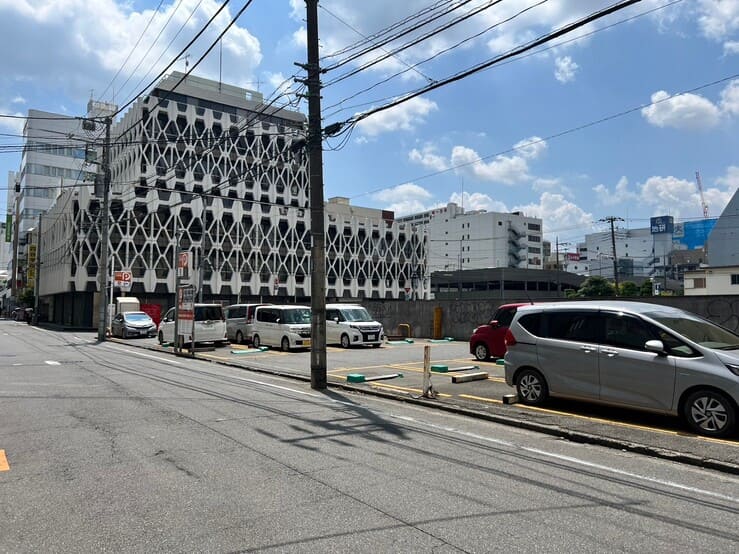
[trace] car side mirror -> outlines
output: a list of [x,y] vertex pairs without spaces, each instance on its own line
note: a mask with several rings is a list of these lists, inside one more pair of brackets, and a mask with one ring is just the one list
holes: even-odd
[[660,340],[650,340],[645,343],[645,348],[647,351],[656,353],[660,355],[666,355],[666,353],[663,342]]
[[334,322],[338,324],[339,323],[339,319],[338,317],[334,317],[333,320]]
[[280,323],[281,319],[282,318],[277,318],[275,321],[275,323]]

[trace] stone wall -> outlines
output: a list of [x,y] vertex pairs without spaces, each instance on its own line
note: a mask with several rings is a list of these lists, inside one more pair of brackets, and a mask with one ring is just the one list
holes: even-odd
[[[362,303],[376,319],[384,325],[386,333],[393,335],[406,335],[406,329],[398,326],[405,324],[410,325],[412,337],[433,337],[434,313],[436,308],[441,308],[441,337],[452,337],[458,340],[468,340],[474,328],[480,324],[487,323],[501,302],[497,300],[490,300],[432,300],[428,301],[374,300],[366,300]],[[644,301],[655,304],[674,306],[703,316],[739,334],[739,296],[691,296],[662,296],[639,298],[611,298],[611,300],[621,300]],[[519,299],[507,298],[505,303],[528,302],[527,298]],[[550,299],[546,301],[568,301],[562,300]]]

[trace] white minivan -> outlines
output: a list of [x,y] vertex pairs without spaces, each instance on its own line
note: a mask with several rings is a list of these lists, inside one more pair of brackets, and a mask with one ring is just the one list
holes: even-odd
[[295,305],[269,305],[256,307],[253,328],[252,343],[255,348],[263,346],[279,347],[284,351],[301,348],[309,348],[311,344],[311,310],[309,306]]
[[[226,334],[226,324],[223,309],[220,304],[203,304],[195,303],[194,308],[194,343],[213,342],[223,346],[229,343]],[[157,335],[160,344],[174,343],[175,309],[174,307],[167,311],[160,323]],[[184,338],[183,344],[191,344],[193,337],[189,335]]]
[[364,306],[354,304],[326,304],[326,344],[340,344],[344,349],[353,346],[370,345],[375,348],[380,347],[385,338],[384,331],[382,324],[374,320]]

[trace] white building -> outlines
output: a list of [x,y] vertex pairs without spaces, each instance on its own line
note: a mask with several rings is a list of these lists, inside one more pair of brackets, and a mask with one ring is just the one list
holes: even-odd
[[714,266],[691,271],[686,271],[684,275],[684,295],[689,296],[714,295],[739,295],[739,266]]
[[484,210],[466,211],[455,203],[448,203],[448,207],[403,217],[399,221],[410,223],[415,226],[425,229],[428,235],[428,267],[432,271],[479,269],[495,267],[513,267],[535,269],[542,269],[544,263],[541,219],[528,217],[519,212],[509,213],[488,212]]
[[[307,301],[311,293],[310,220],[307,157],[303,153],[306,117],[301,113],[265,105],[260,93],[192,76],[177,84],[183,75],[175,72],[161,80],[147,96],[137,100],[113,129],[109,249],[114,270],[131,270],[133,281],[130,294],[163,308],[173,305],[176,249],[191,253],[191,283],[198,287],[202,278],[203,300],[230,303],[250,300]],[[396,298],[408,295],[414,270],[425,276],[425,241],[413,237],[414,232],[394,220],[393,213],[352,207],[347,202],[335,201],[326,206],[327,298]],[[90,186],[67,191],[50,212],[41,240],[42,273],[40,290],[51,320],[64,324],[91,325],[94,321],[100,255],[99,224],[102,203]]]

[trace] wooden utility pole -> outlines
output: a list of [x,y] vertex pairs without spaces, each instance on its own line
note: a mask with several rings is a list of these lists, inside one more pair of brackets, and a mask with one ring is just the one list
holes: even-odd
[[616,253],[615,230],[614,225],[615,221],[624,221],[624,219],[619,217],[609,216],[598,221],[605,222],[609,222],[610,224],[611,238],[613,259],[614,279],[615,283],[616,295],[617,297],[619,294],[618,266],[618,261]]

